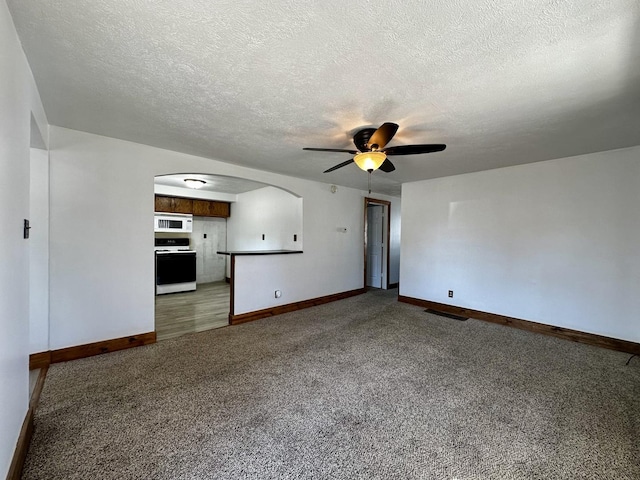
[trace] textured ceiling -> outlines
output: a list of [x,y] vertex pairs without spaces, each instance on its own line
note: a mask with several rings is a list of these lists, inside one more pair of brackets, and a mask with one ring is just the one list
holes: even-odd
[[238,194],[256,190],[269,185],[262,183],[240,178],[218,175],[196,174],[191,173],[187,174],[179,174],[155,176],[154,184],[173,187],[187,188],[184,179],[199,179],[206,182],[198,191],[207,191],[219,193]]
[[425,1],[327,0],[320,2],[219,0],[170,1],[116,0],[71,1],[7,0],[38,85],[50,123],[289,175],[366,189],[367,175],[352,165],[327,175],[320,172],[349,158],[347,154],[302,152],[302,146],[348,148],[353,130],[390,121],[401,126],[391,145],[414,143],[447,143],[446,152],[395,158],[396,172],[373,174],[373,191],[398,195],[401,183],[640,144],[640,3],[636,0],[477,0]]

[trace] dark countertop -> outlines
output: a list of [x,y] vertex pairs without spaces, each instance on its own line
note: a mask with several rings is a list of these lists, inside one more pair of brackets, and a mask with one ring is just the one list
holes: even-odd
[[242,255],[246,256],[249,255],[268,255],[291,254],[300,254],[304,252],[300,250],[255,250],[253,251],[217,251],[217,254],[228,255],[237,255],[235,256]]

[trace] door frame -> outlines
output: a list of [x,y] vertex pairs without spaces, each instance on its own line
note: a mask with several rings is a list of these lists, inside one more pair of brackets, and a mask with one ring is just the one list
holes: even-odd
[[385,289],[389,289],[390,251],[390,223],[391,202],[384,200],[367,197],[364,197],[364,217],[363,240],[364,271],[363,274],[363,288],[367,289],[367,242],[368,222],[367,209],[369,205],[380,205],[385,207],[386,225],[386,234],[383,252],[385,259],[382,260],[386,262],[386,274],[383,283]]

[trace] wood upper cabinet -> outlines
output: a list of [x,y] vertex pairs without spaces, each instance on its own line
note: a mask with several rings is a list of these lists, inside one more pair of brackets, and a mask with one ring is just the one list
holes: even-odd
[[172,197],[173,204],[173,208],[172,213],[181,213],[188,214],[193,213],[193,200],[185,198],[177,197]]
[[211,202],[207,200],[201,200],[193,199],[193,215],[200,216],[210,216],[211,207],[210,209]]
[[[230,216],[230,204],[225,202],[221,202],[211,201],[210,204],[210,216],[221,217],[226,218]],[[194,214],[195,216],[195,211]]]
[[230,216],[230,204],[226,202],[222,202],[198,199],[191,199],[179,197],[173,197],[158,195],[155,196],[155,212],[180,213],[185,213],[197,216],[222,217],[226,218]]
[[172,197],[170,197],[155,195],[155,212],[172,212]]
[[188,214],[192,213],[193,207],[193,200],[186,198],[164,196],[156,195],[155,198],[155,212],[180,213],[184,213]]

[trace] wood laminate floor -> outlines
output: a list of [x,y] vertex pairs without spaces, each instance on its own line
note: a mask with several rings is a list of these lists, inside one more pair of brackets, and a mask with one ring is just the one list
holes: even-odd
[[198,290],[191,292],[182,292],[155,296],[155,326],[158,341],[176,337],[189,333],[198,332],[229,325],[228,320],[230,296],[230,285],[223,281],[196,285]]

